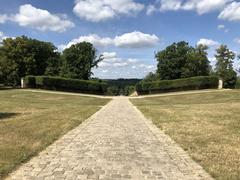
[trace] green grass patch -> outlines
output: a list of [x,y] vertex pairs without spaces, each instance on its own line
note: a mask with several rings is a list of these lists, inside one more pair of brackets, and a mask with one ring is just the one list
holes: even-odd
[[235,180],[239,179],[240,175],[240,110],[240,90],[234,90],[232,91],[217,92],[209,93],[184,95],[160,97],[152,97],[140,99],[132,99],[131,101],[144,113],[146,117],[150,119],[162,130],[171,137],[187,151],[194,160],[200,164],[215,178],[220,180],[224,180],[228,179]]
[[93,114],[109,101],[108,99],[102,99],[98,98],[64,95],[41,93],[29,92],[18,90],[2,90],[0,93],[0,179],[16,168],[21,163],[26,161],[31,157],[36,155],[60,137],[75,127],[82,123],[82,122]]

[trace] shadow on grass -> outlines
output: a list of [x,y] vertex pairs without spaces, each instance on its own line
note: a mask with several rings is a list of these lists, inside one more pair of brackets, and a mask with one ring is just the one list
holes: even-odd
[[21,113],[6,113],[0,112],[0,121],[4,119],[10,118],[16,116],[20,114]]
[[8,86],[10,87],[6,86],[0,86],[0,91],[9,90],[22,89],[19,87],[12,87]]

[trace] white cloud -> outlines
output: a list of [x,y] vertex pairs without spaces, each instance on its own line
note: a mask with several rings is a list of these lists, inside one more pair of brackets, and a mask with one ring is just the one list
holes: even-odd
[[103,61],[99,63],[99,67],[104,69],[108,68],[108,70],[113,70],[110,68],[128,68],[126,67],[133,69],[150,70],[156,69],[155,68],[155,66],[151,65],[149,65],[142,63],[137,59],[133,58],[128,58],[126,59],[118,57],[116,52],[106,52],[102,53],[105,59]]
[[199,44],[204,45],[211,47],[212,46],[216,46],[220,45],[220,43],[216,41],[209,39],[200,39],[197,44],[197,45],[201,45]]
[[51,13],[46,10],[38,9],[29,4],[26,4],[19,7],[19,13],[15,15],[10,19],[15,22],[16,22],[21,26],[31,27],[41,31],[48,31],[63,32],[70,28],[74,27],[74,23],[66,19],[66,18],[51,14]]
[[101,37],[95,34],[91,34],[87,36],[81,36],[78,38],[74,39],[71,41],[66,45],[60,45],[59,48],[61,50],[68,48],[75,44],[86,41],[92,43],[94,46],[99,47],[114,46],[124,48],[143,48],[152,47],[158,44],[159,40],[159,38],[155,35],[145,34],[141,32],[135,31],[134,32],[122,34],[121,36],[116,36],[115,38],[105,37]]
[[118,55],[114,52],[104,52],[103,54],[107,56],[103,61],[99,63],[99,68],[95,69],[94,72],[95,76],[103,79],[126,78],[142,78],[147,74],[150,72],[154,72],[156,69],[156,65],[148,64],[147,64],[142,61],[138,59],[132,58],[127,58],[127,59],[116,56]]
[[5,14],[0,14],[0,24],[6,23],[5,22],[8,20],[8,16]]
[[163,12],[166,11],[176,11],[180,10],[191,11],[189,10],[198,12],[197,13],[201,15],[206,13],[218,10],[222,10],[227,4],[233,1],[234,0],[156,0],[156,2],[160,2],[160,6],[159,10]]
[[151,5],[148,5],[146,13],[147,15],[151,15],[153,12],[157,11],[157,9],[154,5],[150,4]]
[[152,47],[158,44],[159,40],[159,38],[155,35],[145,34],[141,32],[135,31],[133,32],[124,34],[120,36],[115,37],[115,44],[117,47],[134,48],[151,47]]
[[136,59],[132,59],[130,58],[125,60],[116,56],[118,55],[114,52],[109,52],[111,53],[106,52],[104,54],[103,52],[104,59],[103,61],[99,63],[99,67],[125,67],[136,63],[139,61]]
[[74,39],[71,41],[66,45],[65,44],[65,48],[68,48],[75,44],[86,41],[86,42],[90,42],[91,43],[95,46],[97,47],[101,47],[108,46],[113,44],[113,40],[112,39],[108,37],[104,38],[97,36],[99,35],[93,34],[91,34],[87,36],[81,36],[78,38]]
[[105,59],[109,59],[116,58],[117,57],[117,53],[115,52],[106,52],[102,53],[102,54],[104,58]]
[[232,1],[233,0],[189,0],[184,4],[182,5],[182,9],[185,10],[194,10],[198,12],[198,14],[204,14],[209,12],[223,9],[226,5],[228,3]]
[[148,69],[155,69],[155,66],[151,65],[141,64],[137,67]]
[[182,6],[182,2],[178,0],[161,0],[160,11],[173,11],[180,10]]
[[104,21],[115,18],[116,16],[123,15],[130,15],[135,14],[139,12],[144,9],[144,5],[140,3],[135,2],[132,0],[81,0],[76,0],[76,3],[74,7],[73,12],[78,16],[88,21],[97,22]]
[[240,2],[234,2],[230,4],[219,14],[218,18],[223,20],[234,21],[240,21]]

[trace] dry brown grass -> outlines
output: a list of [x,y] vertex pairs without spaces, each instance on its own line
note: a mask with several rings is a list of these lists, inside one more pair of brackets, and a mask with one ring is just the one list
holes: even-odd
[[5,90],[0,92],[0,179],[17,167],[20,163],[24,162],[45,148],[70,130],[77,126],[82,122],[101,108],[104,105],[110,100],[96,98],[75,96],[50,94],[42,93],[26,92],[19,90]]
[[157,97],[131,100],[147,117],[152,119],[155,124],[174,139],[178,143],[190,154],[193,159],[199,163],[216,179],[223,180],[229,179],[234,180],[240,179],[240,91],[235,91],[219,92],[203,94],[198,94],[163,97]]

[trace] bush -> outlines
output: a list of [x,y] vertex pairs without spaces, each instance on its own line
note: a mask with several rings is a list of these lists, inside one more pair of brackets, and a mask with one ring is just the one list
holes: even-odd
[[151,82],[139,82],[141,83],[137,84],[136,89],[139,94],[148,94],[166,92],[180,91],[187,90],[192,90],[218,88],[218,85],[219,81],[218,77],[212,76],[200,76],[198,77],[186,78],[182,79],[170,80],[157,81]]
[[[32,88],[37,88],[51,90],[58,90],[76,92],[88,93],[99,94],[103,94],[105,93],[107,88],[107,84],[102,82],[84,80],[70,79],[62,78],[58,77],[38,76],[33,76],[32,75],[30,79],[29,76],[25,78],[26,84],[27,87]],[[35,84],[32,83],[34,83],[33,79],[35,80]],[[28,80],[32,79],[31,80],[31,81]]]

